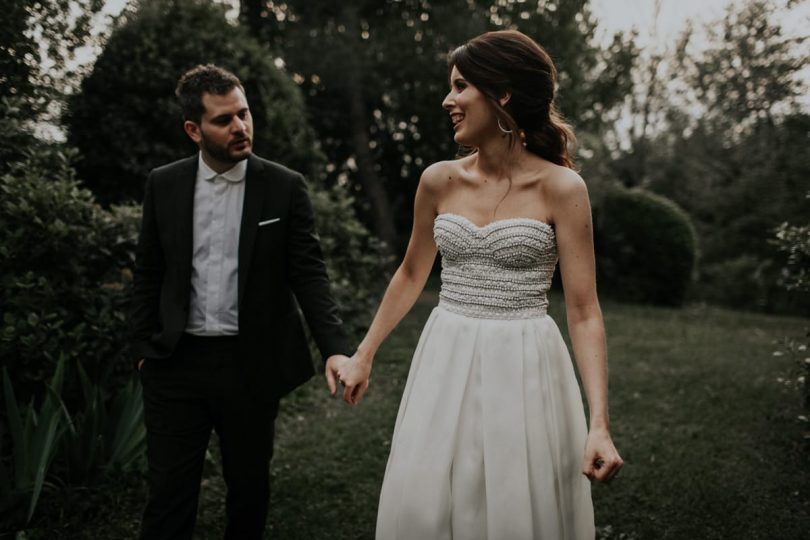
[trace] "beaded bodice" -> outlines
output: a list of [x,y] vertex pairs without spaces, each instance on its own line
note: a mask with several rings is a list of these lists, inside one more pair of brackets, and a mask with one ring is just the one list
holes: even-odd
[[545,314],[548,303],[547,297],[557,260],[556,238],[552,226],[544,222],[528,218],[499,219],[480,228],[462,215],[441,213],[434,220],[434,238],[442,257],[441,288],[439,305],[450,311],[477,318],[520,319],[539,317]]

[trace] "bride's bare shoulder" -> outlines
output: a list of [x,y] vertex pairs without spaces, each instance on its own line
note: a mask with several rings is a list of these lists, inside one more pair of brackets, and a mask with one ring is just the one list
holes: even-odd
[[567,199],[571,197],[587,197],[587,188],[585,183],[581,176],[574,170],[567,167],[549,163],[546,172],[542,187],[545,195],[554,200]]
[[440,161],[432,164],[423,171],[420,181],[420,187],[435,193],[439,193],[444,191],[452,185],[454,180],[458,179],[463,175],[465,158],[455,160]]

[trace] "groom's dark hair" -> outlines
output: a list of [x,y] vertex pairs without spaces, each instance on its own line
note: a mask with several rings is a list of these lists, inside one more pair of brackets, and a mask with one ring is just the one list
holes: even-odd
[[207,93],[217,95],[223,95],[229,93],[232,89],[238,87],[244,94],[244,89],[239,79],[229,71],[213,64],[196,65],[185,73],[179,79],[175,92],[180,103],[184,119],[200,124],[205,108],[202,101],[202,94]]

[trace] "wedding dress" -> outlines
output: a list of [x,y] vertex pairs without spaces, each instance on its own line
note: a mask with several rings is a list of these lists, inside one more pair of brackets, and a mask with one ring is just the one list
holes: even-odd
[[479,227],[461,215],[442,213],[434,221],[434,237],[442,256],[442,285],[438,306],[432,311],[417,345],[398,413],[379,504],[376,536],[378,540],[459,540],[594,539],[594,523],[589,481],[581,472],[587,430],[582,400],[569,353],[554,321],[546,314],[547,294],[557,261],[555,230],[547,223],[527,218],[504,219]]

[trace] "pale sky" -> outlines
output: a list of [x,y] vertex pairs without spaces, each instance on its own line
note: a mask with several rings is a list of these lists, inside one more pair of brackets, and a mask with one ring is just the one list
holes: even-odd
[[[599,24],[597,37],[603,43],[608,42],[615,31],[636,29],[638,33],[637,43],[642,49],[642,53],[647,52],[661,53],[673,47],[680,33],[685,29],[688,22],[692,21],[695,31],[690,42],[692,47],[699,49],[705,42],[703,31],[705,26],[723,18],[728,6],[745,4],[745,0],[591,0],[591,8]],[[791,10],[780,10],[774,14],[775,21],[781,24],[785,37],[810,37],[810,0],[800,0]],[[807,66],[798,76],[810,84],[810,66]],[[810,94],[799,100],[804,107],[810,107]],[[655,18],[656,4],[660,5],[660,14]]]
[[[699,25],[722,18],[727,6],[734,4],[742,4],[746,0],[591,0],[590,4],[593,12],[599,23],[601,36],[605,39],[616,31],[636,28],[639,32],[639,44],[664,46],[673,42],[690,19]],[[803,0],[788,13],[783,13],[778,18],[789,35],[807,34],[810,27],[810,2]],[[108,0],[104,12],[117,15],[129,0]],[[660,4],[660,12],[657,23],[654,16],[656,4]],[[220,0],[224,3],[236,4],[236,0]],[[571,0],[559,0],[565,2]]]
[[[659,0],[591,0],[591,8],[602,30],[609,35],[618,30],[628,30],[635,28],[639,33],[639,44],[663,47],[672,44],[690,19],[694,22],[696,28],[718,20],[723,17],[728,6],[745,4],[745,0]],[[786,34],[792,36],[807,35],[810,27],[810,2],[804,0],[788,12],[784,10],[776,15],[776,19],[783,27]],[[660,4],[660,12],[657,22],[654,15],[656,4]]]
[[[648,52],[663,52],[674,44],[681,31],[685,28],[688,21],[692,20],[697,31],[692,40],[692,45],[699,48],[701,44],[701,29],[706,24],[721,19],[729,5],[742,4],[746,0],[591,0],[590,4],[593,13],[598,22],[597,38],[600,42],[607,43],[616,31],[636,29],[638,33],[637,44]],[[782,26],[788,36],[807,36],[810,25],[810,0],[800,0],[792,10],[776,14],[777,20]],[[117,16],[129,0],[107,0],[103,13]],[[82,48],[77,59],[80,65],[92,61],[94,53],[88,48]],[[810,81],[810,66],[803,74],[805,80]],[[218,0],[233,5],[238,5],[238,0]],[[660,13],[656,20],[655,13],[656,5],[660,5]],[[805,101],[810,106],[810,95]],[[557,0],[562,3],[572,0]]]

